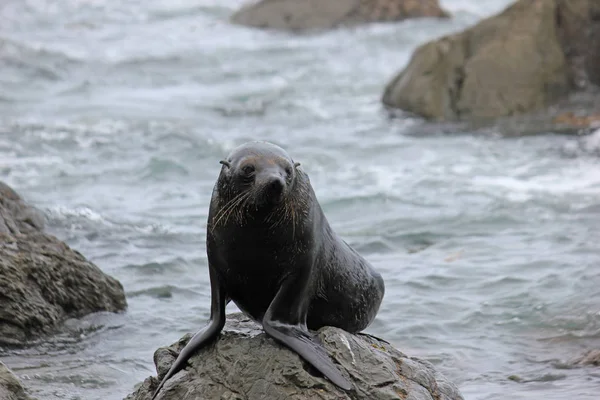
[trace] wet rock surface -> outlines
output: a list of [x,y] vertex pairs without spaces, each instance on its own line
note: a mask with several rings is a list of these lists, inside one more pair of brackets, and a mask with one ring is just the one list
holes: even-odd
[[97,266],[86,260],[84,256],[53,236],[44,232],[44,218],[42,213],[24,202],[16,192],[0,181],[0,285],[2,289],[0,296],[0,345],[13,346],[24,346],[58,330],[62,322],[69,318],[77,318],[91,313],[104,311],[117,312],[126,309],[127,305],[123,287],[118,281],[102,272]]
[[[267,336],[259,326],[240,313],[229,315],[224,329],[218,339],[189,359],[187,368],[174,375],[161,390],[156,399],[188,398],[225,399],[370,399],[453,400],[463,399],[456,386],[450,382],[429,363],[403,354],[388,343],[366,335],[354,335],[332,327],[325,327],[318,331],[317,335],[340,370],[355,385],[351,391],[344,392],[316,373],[297,355]],[[169,347],[160,348],[155,352],[154,359],[159,377],[148,377],[126,400],[149,400],[158,384],[192,335],[188,334]]]
[[0,400],[34,400],[26,392],[24,388],[20,382],[14,374],[9,370],[7,366],[0,361]]

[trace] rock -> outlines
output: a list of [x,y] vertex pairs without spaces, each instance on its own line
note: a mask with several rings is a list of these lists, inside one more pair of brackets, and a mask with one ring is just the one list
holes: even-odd
[[487,18],[465,31],[446,36],[418,47],[405,68],[386,86],[382,99],[385,105],[407,111],[435,121],[470,120],[482,120],[519,115],[543,110],[566,99],[579,90],[586,90],[600,81],[600,2],[592,0],[519,0],[497,15]]
[[[317,373],[313,375],[310,368],[298,355],[269,337],[263,332],[262,328],[240,313],[229,314],[224,329],[218,339],[189,360],[188,367],[175,375],[168,381],[157,396],[157,400],[187,398],[252,400],[257,399],[369,399],[454,400],[463,399],[456,386],[435,370],[430,363],[405,355],[387,343],[366,335],[354,335],[337,328],[327,327],[320,329],[317,334],[343,374],[354,383],[354,389],[346,394]],[[125,400],[149,400],[159,383],[178,354],[192,336],[188,334],[167,348],[159,348],[153,356],[159,377],[149,377]]]
[[591,115],[587,114],[577,114],[571,111],[567,111],[556,116],[552,121],[556,124],[560,124],[579,127],[590,127],[595,128],[600,127],[600,114],[595,114]]
[[231,22],[246,26],[293,31],[316,30],[331,29],[342,25],[347,26],[376,22],[393,21],[398,21],[410,18],[427,17],[446,18],[450,15],[440,7],[438,0],[262,0],[248,4],[232,15]]
[[0,181],[0,286],[2,290],[0,294],[0,345],[23,346],[43,336],[57,331],[61,323],[68,318],[77,318],[95,312],[103,311],[116,312],[124,310],[127,306],[123,287],[117,280],[105,274],[96,266],[88,261],[80,254],[53,236],[43,232],[43,215],[25,203],[18,194]]
[[0,233],[10,234],[37,232],[44,230],[44,216],[36,209],[24,203],[20,196],[10,187],[0,181]]
[[554,0],[556,4],[556,23],[558,28],[559,40],[569,66],[568,71],[569,81],[577,88],[585,88],[591,84],[600,85],[600,3],[596,0]]
[[596,350],[590,350],[584,354],[570,361],[569,364],[575,366],[600,366],[600,350],[594,349]]
[[32,400],[32,398],[26,393],[24,388],[21,383],[16,377],[8,368],[7,366],[0,361],[0,400]]
[[[512,116],[495,118],[492,125],[490,120],[451,122],[423,125],[435,125],[436,129],[441,125],[457,125],[452,132],[465,131],[482,133],[485,132],[499,134],[510,137],[518,136],[535,135],[542,133],[548,133],[581,136],[593,135],[600,125],[600,91],[594,90],[587,90],[574,93],[567,98],[545,109],[524,114],[520,114]],[[431,131],[434,127],[429,127]]]

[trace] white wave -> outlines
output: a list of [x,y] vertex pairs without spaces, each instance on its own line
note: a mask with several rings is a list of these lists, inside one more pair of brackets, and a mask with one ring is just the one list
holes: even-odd
[[72,219],[89,221],[95,223],[108,227],[113,227],[119,230],[123,229],[127,231],[134,231],[143,234],[168,234],[179,233],[173,227],[158,223],[146,224],[139,224],[121,221],[112,221],[107,217],[95,211],[88,207],[83,206],[70,208],[62,206],[58,206],[46,209],[48,215],[51,219],[62,220],[72,220]]
[[470,0],[440,0],[441,7],[454,14],[455,13],[465,12],[476,15],[481,18],[489,16],[492,14],[498,13],[514,2],[513,0],[488,0],[484,1]]
[[71,217],[81,218],[96,222],[100,222],[104,223],[108,225],[112,225],[112,223],[99,213],[94,211],[87,207],[79,207],[71,208],[60,206],[51,208],[47,209],[49,216],[59,219],[63,219]]
[[174,229],[165,225],[156,223],[157,224],[141,225],[130,225],[136,231],[145,234],[165,234],[176,233]]
[[68,132],[67,132],[60,130],[53,131],[41,130],[43,131],[35,132],[35,135],[39,137],[39,139],[43,140],[44,141],[62,141],[68,139],[70,139],[72,135]]
[[598,129],[591,134],[582,138],[582,145],[585,151],[590,152],[600,152],[600,129]]
[[17,156],[15,152],[13,151],[9,153],[0,154],[0,167],[27,166],[32,166],[30,165],[39,166],[57,165],[65,163],[64,162],[63,158],[56,156],[51,156],[47,155],[41,156],[35,156],[25,157]]
[[519,198],[519,195],[530,194],[537,192],[558,195],[588,194],[589,195],[600,194],[600,171],[589,166],[587,168],[583,167],[564,171],[562,174],[554,174],[542,176],[537,176],[526,179],[507,176],[475,176],[472,180],[472,184],[479,187],[487,187],[491,190],[494,188],[503,190]]

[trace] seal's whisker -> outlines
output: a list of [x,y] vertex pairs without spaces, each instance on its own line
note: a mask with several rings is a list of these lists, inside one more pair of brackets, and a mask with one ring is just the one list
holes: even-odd
[[221,207],[215,216],[216,221],[215,225],[219,222],[225,212],[226,212],[227,208],[231,206],[237,199],[244,195],[244,193],[240,193]]
[[292,241],[295,241],[296,220],[295,215],[295,208],[292,204],[291,206],[291,210],[292,228]]
[[215,222],[212,227],[213,231],[223,218],[227,216],[224,222],[227,221],[230,214],[236,207],[241,201],[248,197],[249,193],[243,192],[236,196],[222,207],[214,218]]
[[270,226],[272,229],[274,225],[273,226],[274,217],[278,216],[277,209],[280,207],[278,207],[274,209],[273,212],[268,213],[267,217],[265,218],[265,222],[272,224]]
[[[273,221],[268,229],[273,229],[285,222],[287,214],[288,207],[288,203],[287,201],[283,203],[283,206],[279,206],[274,209],[266,220],[267,223]],[[274,217],[278,217],[275,220]]]
[[243,224],[248,214],[246,211],[248,206],[248,200],[252,197],[252,193],[248,193],[244,198],[237,208],[237,213],[236,215],[238,219],[238,224]]
[[250,195],[246,193],[246,195],[245,196],[241,196],[229,207],[225,213],[224,217],[225,217],[224,223],[226,223],[231,215],[236,213],[240,208],[241,207],[237,207],[242,204],[249,196]]

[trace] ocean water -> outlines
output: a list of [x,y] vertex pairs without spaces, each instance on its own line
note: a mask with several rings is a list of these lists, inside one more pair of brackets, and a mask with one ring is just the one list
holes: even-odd
[[154,373],[152,352],[203,326],[209,314],[209,291],[205,243],[206,220],[211,190],[220,168],[218,161],[240,142],[257,139],[270,140],[286,148],[310,176],[319,199],[333,228],[374,264],[386,280],[386,296],[377,319],[367,331],[384,337],[405,353],[431,361],[459,387],[466,399],[599,399],[600,375],[598,368],[566,368],[566,361],[600,345],[600,133],[586,137],[547,135],[503,138],[502,133],[446,132],[415,117],[390,118],[379,102],[385,84],[406,64],[415,48],[428,40],[464,28],[504,8],[509,0],[445,0],[441,3],[454,14],[453,20],[415,20],[298,36],[229,25],[227,18],[243,0],[117,1],[113,0],[2,0],[0,7],[0,178],[48,215],[48,229],[124,284],[130,308],[123,315],[101,314],[66,323],[66,332],[37,347],[18,351],[1,350],[0,359],[10,366],[39,399],[117,400],[132,392],[134,385]]

